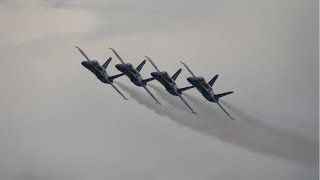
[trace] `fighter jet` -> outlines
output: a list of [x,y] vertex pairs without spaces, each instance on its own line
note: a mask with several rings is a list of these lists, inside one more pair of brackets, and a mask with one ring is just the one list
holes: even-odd
[[189,77],[187,78],[188,82],[195,86],[198,91],[209,101],[212,102],[217,103],[222,110],[227,114],[230,119],[235,120],[231,116],[221,105],[219,101],[220,98],[222,97],[230,94],[234,92],[232,91],[231,91],[219,94],[215,94],[212,89],[212,85],[214,84],[218,77],[218,74],[216,75],[207,83],[203,77],[196,77],[189,67],[184,63],[180,61],[186,68],[191,74],[194,77]]
[[175,96],[179,96],[181,99],[188,107],[192,112],[192,113],[196,114],[196,113],[186,101],[182,96],[182,92],[192,88],[195,86],[191,86],[183,88],[178,88],[178,87],[175,82],[176,78],[178,77],[182,70],[181,67],[171,78],[169,75],[166,71],[160,71],[155,64],[149,57],[145,56],[147,58],[157,71],[158,72],[153,72],[152,71],[151,76],[162,84],[170,94]]
[[147,82],[154,80],[154,78],[143,79],[139,72],[140,72],[142,68],[146,62],[146,60],[142,61],[142,63],[135,68],[133,67],[131,63],[125,63],[118,53],[117,53],[115,49],[111,48],[108,48],[113,51],[113,52],[121,62],[123,64],[116,64],[115,67],[129,78],[131,82],[133,82],[136,86],[141,87],[143,87],[152,97],[156,102],[156,103],[160,104],[160,103],[151,92],[147,87]]
[[75,46],[86,59],[86,61],[82,61],[81,64],[86,68],[92,72],[100,81],[106,84],[110,84],[124,99],[128,100],[113,83],[113,80],[124,75],[123,73],[117,75],[111,76],[110,77],[106,71],[106,69],[107,67],[111,61],[112,58],[111,57],[101,66],[98,62],[97,60],[90,60],[83,50],[76,46]]

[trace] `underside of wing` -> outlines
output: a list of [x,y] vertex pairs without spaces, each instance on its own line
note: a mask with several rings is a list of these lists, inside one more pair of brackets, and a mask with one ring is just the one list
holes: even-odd
[[128,100],[116,86],[112,83],[110,84],[122,97],[126,100]]
[[143,87],[152,97],[156,102],[156,103],[160,104],[160,103],[151,92],[146,86],[143,86]]
[[181,99],[188,107],[192,112],[192,113],[197,114],[191,107],[187,102],[182,96],[183,95],[179,95],[179,96]]
[[125,64],[125,63],[121,57],[117,52],[115,49],[111,48],[108,48],[113,51],[113,52],[122,63]]

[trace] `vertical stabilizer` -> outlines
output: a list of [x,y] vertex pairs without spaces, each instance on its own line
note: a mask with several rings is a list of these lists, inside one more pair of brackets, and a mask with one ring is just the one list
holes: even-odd
[[215,82],[217,79],[219,75],[218,74],[216,75],[210,80],[208,84],[212,87]]
[[139,66],[135,69],[139,72],[140,72],[146,62],[146,60],[143,60],[141,64],[139,64]]
[[176,79],[179,75],[181,73],[182,69],[181,68],[171,77],[173,80],[177,80]]
[[110,57],[102,66],[105,70],[111,61],[112,57]]

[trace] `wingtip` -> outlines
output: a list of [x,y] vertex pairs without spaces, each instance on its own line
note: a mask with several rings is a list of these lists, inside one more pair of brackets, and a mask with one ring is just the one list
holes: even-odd
[[129,98],[123,97],[123,99],[128,100],[128,99]]
[[150,58],[147,56],[145,56],[148,61],[152,64],[154,64],[154,63],[151,58]]
[[162,104],[158,101],[155,102],[160,105]]
[[198,114],[194,111],[192,111],[192,113],[197,115]]
[[113,51],[114,49],[109,47],[109,49]]

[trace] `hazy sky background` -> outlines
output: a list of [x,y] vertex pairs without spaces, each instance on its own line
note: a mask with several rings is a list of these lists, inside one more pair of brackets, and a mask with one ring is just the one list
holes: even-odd
[[[138,1],[72,0],[68,1],[56,0],[0,0],[0,53],[2,57],[0,63],[0,79],[2,84],[0,90],[0,179],[6,180],[107,179],[166,179],[171,180],[184,179],[239,179],[286,179],[291,180],[318,179],[318,121],[319,101],[318,22],[318,0],[252,0],[150,1],[144,0]],[[189,95],[202,101],[216,112],[221,121],[213,118],[212,126],[220,127],[208,133],[165,116],[161,116],[137,102],[125,91],[130,100],[126,102],[110,87],[101,83],[80,64],[83,58],[73,45],[79,45],[91,58],[103,63],[110,55],[114,58],[108,69],[109,74],[116,74],[115,64],[119,62],[107,48],[113,46],[126,61],[138,66],[145,54],[152,57],[160,69],[172,74],[181,66],[179,60],[185,61],[195,73],[209,80],[216,74],[221,75],[213,88],[217,93],[232,90],[236,93],[224,98],[231,105],[251,116],[258,122],[267,126],[260,134],[259,128],[241,125],[244,121],[239,118],[237,125],[231,125],[214,104],[205,103],[205,99],[195,90],[188,91]],[[282,142],[270,139],[275,131],[284,139],[292,140],[286,147],[301,148],[300,157],[266,153],[246,143],[245,134],[237,138],[233,132],[228,138],[240,141],[225,140],[223,132],[231,132],[238,129],[248,131],[248,139],[254,139],[259,144],[268,143],[281,154]],[[149,96],[141,89],[130,83],[125,76],[118,80],[148,100]],[[191,76],[184,68],[176,83],[181,87],[189,85],[185,78]],[[147,79],[154,69],[148,62],[140,73]],[[174,103],[180,103],[179,99],[172,97]],[[313,163],[303,163],[304,159],[309,162],[314,159]],[[197,103],[191,103],[196,109]],[[156,81],[151,83],[160,86]]]

